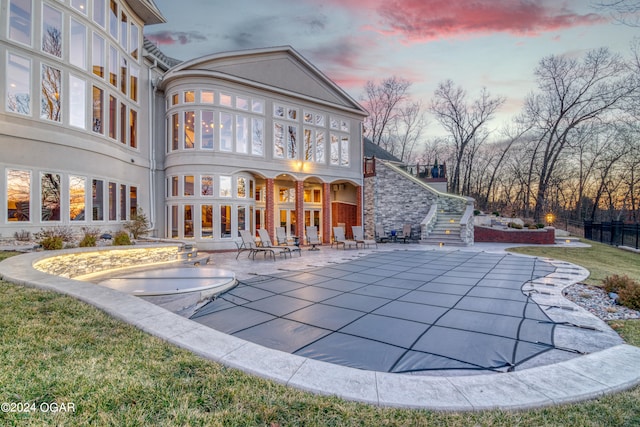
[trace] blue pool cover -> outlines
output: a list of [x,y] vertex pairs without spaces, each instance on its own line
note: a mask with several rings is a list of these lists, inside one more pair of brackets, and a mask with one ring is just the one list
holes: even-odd
[[555,267],[539,259],[510,255],[472,252],[408,251],[377,252],[350,262],[335,264],[302,272],[285,272],[275,275],[259,276],[246,280],[203,307],[192,316],[194,320],[215,329],[267,347],[327,362],[368,370],[401,373],[441,370],[511,370],[535,356],[552,349],[555,325],[545,313],[522,289],[525,283],[555,272]]

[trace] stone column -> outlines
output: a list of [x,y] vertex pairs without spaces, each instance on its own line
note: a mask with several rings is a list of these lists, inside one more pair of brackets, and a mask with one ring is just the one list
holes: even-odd
[[326,244],[331,242],[332,225],[331,220],[331,200],[330,183],[323,183],[322,204],[322,236],[321,236],[323,244]]
[[357,208],[356,215],[356,223],[355,225],[359,226],[363,225],[362,221],[363,209],[363,190],[362,186],[356,186],[356,195],[357,203],[356,210]]
[[267,178],[265,181],[266,190],[265,213],[265,228],[272,236],[275,230],[274,221],[275,196],[274,181],[272,178]]

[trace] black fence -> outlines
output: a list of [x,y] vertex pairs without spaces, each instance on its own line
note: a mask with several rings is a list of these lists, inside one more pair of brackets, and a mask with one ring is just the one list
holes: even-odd
[[636,249],[640,249],[639,245],[640,235],[640,223],[631,224],[618,221],[595,223],[585,220],[584,223],[584,237],[587,239],[616,246],[628,246]]

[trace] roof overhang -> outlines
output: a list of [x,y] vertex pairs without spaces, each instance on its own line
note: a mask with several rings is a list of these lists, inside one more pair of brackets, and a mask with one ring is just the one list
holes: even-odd
[[166,21],[157,7],[152,0],[127,0],[127,3],[132,10],[144,21],[145,25],[150,25],[155,24],[166,23]]

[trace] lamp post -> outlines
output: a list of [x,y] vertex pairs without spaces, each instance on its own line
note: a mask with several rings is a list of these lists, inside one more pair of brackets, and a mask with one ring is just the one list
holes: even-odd
[[547,223],[550,227],[553,223],[555,218],[553,213],[547,213],[545,217]]

